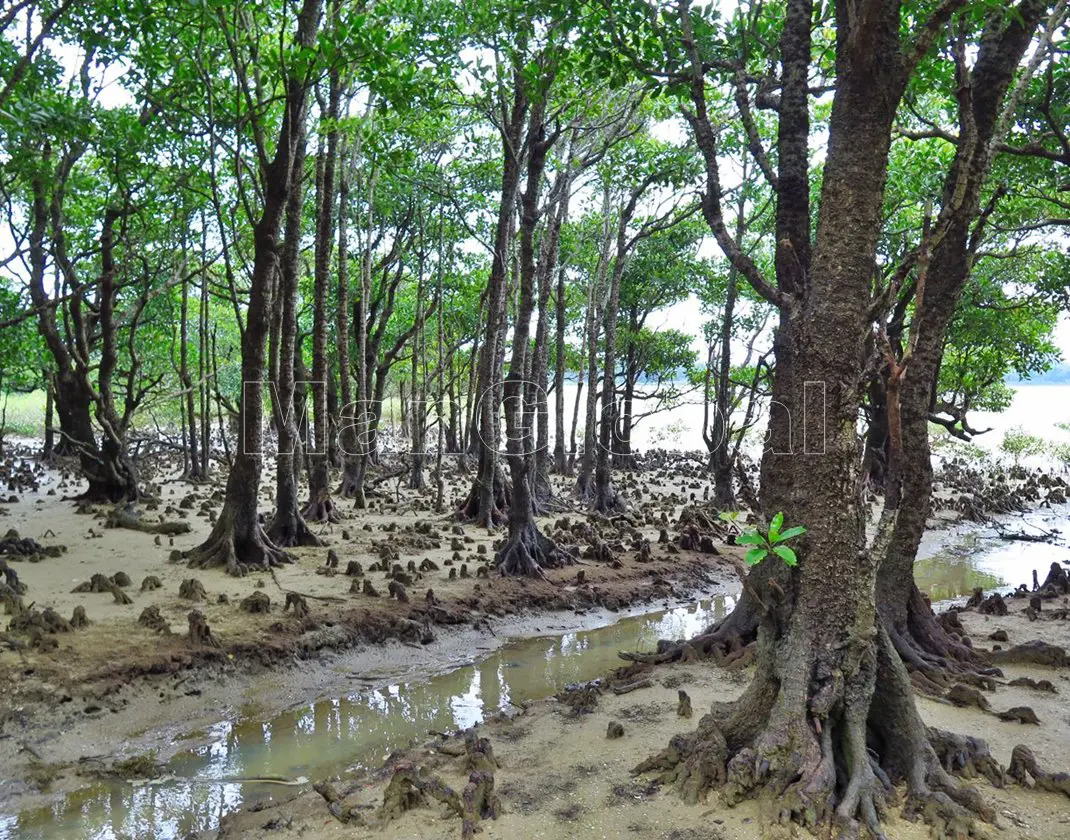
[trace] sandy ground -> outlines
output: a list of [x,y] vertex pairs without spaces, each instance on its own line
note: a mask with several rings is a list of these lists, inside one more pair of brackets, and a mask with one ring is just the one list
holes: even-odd
[[[663,748],[674,734],[690,732],[704,707],[739,696],[750,675],[703,663],[660,666],[654,670],[655,686],[619,696],[604,691],[593,713],[575,716],[565,704],[552,700],[534,704],[512,719],[497,719],[479,729],[491,742],[500,767],[495,776],[496,789],[502,796],[504,811],[499,820],[481,822],[485,840],[534,840],[538,838],[655,838],[659,840],[741,840],[765,836],[761,810],[754,801],[727,808],[716,791],[696,806],[685,806],[672,790],[660,790],[648,776],[633,777],[631,770],[638,762]],[[1058,694],[1001,686],[989,696],[993,712],[1020,705],[1031,705],[1042,723],[1038,727],[1002,722],[992,714],[920,697],[921,714],[931,726],[985,737],[995,758],[1005,766],[1016,743],[1027,743],[1048,769],[1064,769],[1070,762],[1070,675],[1039,667],[1006,666],[1006,681],[1021,676],[1054,681]],[[387,840],[454,840],[460,834],[460,820],[438,805],[416,808],[380,829],[343,824],[329,814],[324,798],[311,790],[269,807],[225,817],[218,840],[294,837],[310,840],[379,836]],[[1011,786],[998,790],[983,780],[972,780],[998,814],[995,837],[1037,840],[1070,838],[1070,806],[1065,796]],[[963,613],[966,626],[979,639],[996,629],[1006,629],[1012,644],[1036,638],[1066,644],[1066,621],[1030,621],[1018,614],[999,619]],[[381,774],[336,780],[337,790],[350,791],[343,804],[359,806],[371,820],[382,802],[390,762]],[[413,762],[460,791],[465,784],[464,759],[445,756],[426,746],[393,759]],[[904,821],[893,806],[886,829],[889,840],[921,840],[930,836],[926,825]],[[677,690],[689,693],[696,715],[691,720],[677,717]],[[624,725],[624,737],[607,741],[610,721]]]

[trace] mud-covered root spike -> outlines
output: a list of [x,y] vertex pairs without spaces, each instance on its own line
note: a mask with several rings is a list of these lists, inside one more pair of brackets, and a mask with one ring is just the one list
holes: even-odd
[[478,828],[479,821],[483,819],[497,819],[501,811],[501,799],[494,790],[494,773],[485,771],[472,771],[461,798],[463,811],[462,816],[462,840],[472,840]]
[[1024,745],[1018,745],[1013,749],[1010,763],[1006,774],[1018,784],[1027,787],[1032,786],[1048,792],[1060,792],[1070,798],[1070,774],[1064,772],[1048,773],[1041,769],[1031,749]]
[[292,606],[294,617],[299,620],[303,620],[309,617],[310,611],[306,599],[298,593],[292,592],[286,593],[286,599],[283,612],[287,612]]
[[393,775],[384,792],[383,801],[377,813],[378,819],[384,824],[401,816],[404,812],[426,804],[429,795],[446,806],[459,816],[464,817],[464,809],[461,797],[451,788],[434,775],[425,775],[422,770],[409,762],[403,762],[395,765]]
[[192,645],[215,648],[222,647],[214,636],[202,613],[197,610],[193,610],[188,614],[189,634],[189,640]]
[[544,570],[559,568],[576,563],[574,557],[540,532],[535,523],[530,523],[515,533],[510,534],[496,556],[495,567],[502,576],[524,576],[545,579]]

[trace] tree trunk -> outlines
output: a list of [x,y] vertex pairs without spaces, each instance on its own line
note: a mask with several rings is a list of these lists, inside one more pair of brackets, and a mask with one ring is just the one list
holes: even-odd
[[45,373],[46,395],[44,437],[42,452],[41,456],[43,461],[50,464],[54,461],[55,453],[54,408],[54,393],[53,376],[49,371]]
[[[884,519],[872,550],[865,543],[865,517],[858,484],[859,448],[855,430],[871,302],[869,286],[881,224],[881,207],[893,118],[912,68],[900,39],[900,6],[895,1],[873,3],[860,10],[841,4],[837,6],[836,81],[813,262],[798,290],[785,300],[785,310],[792,323],[793,413],[805,423],[807,448],[821,457],[796,457],[789,519],[808,527],[798,566],[792,571],[792,594],[771,586],[755,593],[764,605],[754,680],[737,703],[716,706],[693,735],[675,739],[671,748],[646,767],[666,767],[689,800],[713,783],[727,783],[727,800],[765,793],[765,822],[796,820],[812,827],[833,823],[842,836],[855,837],[863,825],[876,835],[888,780],[908,782],[908,810],[947,826],[975,811],[985,813],[972,790],[959,790],[949,779],[918,716],[906,674],[876,619],[875,573],[892,520]],[[693,71],[692,93],[704,120],[705,86],[687,15],[681,15]],[[814,384],[822,388],[824,400],[812,398]],[[761,564],[780,561],[772,555]]]
[[556,474],[563,475],[567,473],[565,437],[565,396],[564,391],[566,367],[566,345],[565,341],[566,323],[566,274],[565,267],[563,264],[558,270],[555,297],[555,345],[556,349],[554,382],[555,396],[555,437],[553,467]]
[[513,217],[521,173],[520,153],[525,119],[529,104],[523,89],[523,82],[515,72],[513,99],[507,122],[501,127],[503,154],[502,187],[491,272],[488,284],[486,325],[479,360],[474,443],[478,453],[477,473],[471,490],[461,509],[461,516],[489,528],[500,522],[510,502],[498,458],[500,439],[500,389],[498,384],[501,368],[499,359],[504,343],[508,272],[507,262],[512,238]]
[[519,291],[509,373],[505,383],[505,413],[507,432],[507,460],[510,472],[512,491],[508,516],[509,533],[496,558],[497,569],[504,575],[543,576],[543,569],[571,562],[571,558],[539,531],[534,518],[533,480],[532,469],[535,463],[526,447],[529,437],[524,427],[527,414],[523,399],[525,384],[525,357],[529,352],[530,324],[535,305],[536,270],[534,248],[535,229],[538,217],[538,199],[547,153],[554,140],[546,137],[545,114],[545,92],[532,105],[528,133],[528,161],[527,182],[521,198]]
[[943,205],[950,218],[936,220],[943,237],[933,247],[920,302],[916,302],[916,337],[898,399],[901,428],[901,464],[894,471],[899,483],[888,490],[899,510],[896,525],[878,580],[879,608],[887,633],[910,670],[918,673],[925,687],[939,689],[964,671],[981,670],[975,652],[948,634],[936,619],[928,603],[914,583],[913,566],[930,511],[933,479],[928,427],[947,329],[970,273],[972,226],[980,211],[980,195],[991,166],[997,128],[1004,101],[1017,68],[1047,7],[1038,0],[1025,0],[990,20],[981,41],[982,46],[968,80],[963,80],[970,93],[961,104],[960,123],[974,126],[971,134],[965,128],[943,188]]
[[325,154],[318,155],[317,172],[316,230],[314,264],[313,360],[313,405],[315,446],[309,452],[310,465],[309,500],[303,513],[306,520],[312,522],[337,522],[339,517],[330,494],[329,477],[330,453],[330,415],[328,393],[328,382],[331,376],[327,353],[328,331],[328,296],[332,247],[334,238],[335,178],[338,144],[337,121],[341,91],[338,70],[333,70],[330,76],[326,118],[329,122]]
[[[420,235],[417,277],[416,307],[410,361],[411,396],[408,415],[411,440],[409,488],[422,491],[426,488],[424,469],[426,454],[426,431],[427,415],[426,396],[427,392],[424,335],[425,284],[424,279],[426,252],[424,245],[424,220],[421,212],[420,221]],[[422,377],[420,367],[422,360],[425,367]]]
[[[596,457],[595,453],[598,436],[598,340],[602,329],[606,299],[605,285],[608,274],[613,234],[611,221],[612,195],[609,184],[604,186],[602,203],[603,229],[602,241],[595,272],[589,283],[585,328],[588,389],[586,403],[583,450],[577,476],[577,492],[580,498],[587,499],[591,497]],[[603,413],[608,409],[603,405]]]
[[[541,514],[562,509],[561,503],[556,499],[550,479],[552,463],[549,445],[548,368],[550,300],[560,252],[560,235],[567,216],[571,185],[571,145],[566,154],[566,169],[558,177],[551,194],[548,221],[540,244],[537,270],[538,304],[538,317],[530,367],[528,408],[533,410],[536,435],[532,448],[534,455],[534,471],[532,479],[532,495],[536,513]],[[563,416],[558,416],[561,426],[557,444],[561,446],[561,456],[563,460]],[[562,412],[564,403],[558,398]],[[527,426],[530,433],[531,421]]]
[[[257,508],[262,462],[263,430],[263,401],[262,386],[265,370],[265,342],[270,323],[279,266],[277,243],[280,225],[291,190],[300,188],[295,163],[300,156],[298,150],[304,132],[308,87],[307,80],[287,76],[284,112],[276,152],[263,173],[263,209],[254,231],[254,260],[245,330],[242,339],[242,364],[243,396],[239,418],[240,441],[228,479],[223,508],[208,539],[187,554],[191,568],[224,567],[231,575],[240,575],[251,569],[265,570],[292,559],[270,541],[260,523]],[[315,40],[322,0],[304,0],[298,19],[296,43],[310,49]]]
[[[278,292],[273,308],[280,313],[278,337],[277,367],[272,394],[278,441],[276,464],[276,507],[273,520],[267,531],[269,539],[280,548],[299,546],[318,546],[323,544],[310,530],[299,506],[298,479],[299,472],[295,467],[295,455],[300,446],[299,431],[295,401],[295,367],[298,329],[297,320],[298,266],[304,192],[298,175],[287,199],[285,223],[285,237],[281,257]],[[304,171],[306,139],[303,130],[296,143],[294,165],[295,174]]]
[[197,479],[201,477],[198,447],[198,432],[193,383],[190,375],[188,359],[188,310],[189,284],[184,278],[181,287],[180,310],[180,359],[179,378],[183,389],[182,406],[183,429],[187,432],[188,460],[185,472],[187,478]]

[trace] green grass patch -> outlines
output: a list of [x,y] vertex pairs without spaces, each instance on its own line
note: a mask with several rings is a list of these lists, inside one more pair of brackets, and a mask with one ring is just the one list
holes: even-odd
[[0,414],[6,416],[0,430],[6,435],[15,435],[34,438],[43,436],[44,430],[46,395],[44,389],[28,393],[0,394]]

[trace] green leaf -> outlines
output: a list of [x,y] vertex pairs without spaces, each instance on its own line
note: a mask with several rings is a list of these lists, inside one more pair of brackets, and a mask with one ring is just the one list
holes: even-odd
[[772,549],[783,561],[788,567],[795,567],[797,564],[797,557],[795,553],[791,548],[784,546],[777,546]]
[[768,554],[768,550],[764,548],[755,548],[748,551],[744,562],[749,566],[754,566],[763,560]]
[[770,524],[768,534],[770,542],[777,542],[779,538],[781,528],[784,522],[784,516],[783,512],[778,512],[773,518]]
[[807,529],[803,526],[794,526],[780,533],[778,541],[776,542],[785,542],[793,538],[806,533]]
[[766,544],[766,540],[759,534],[752,532],[739,535],[736,539],[736,543],[739,545],[754,545],[763,546]]

